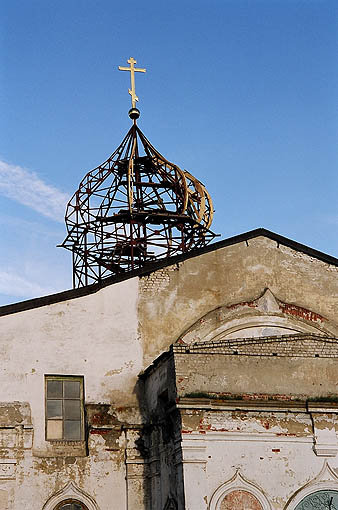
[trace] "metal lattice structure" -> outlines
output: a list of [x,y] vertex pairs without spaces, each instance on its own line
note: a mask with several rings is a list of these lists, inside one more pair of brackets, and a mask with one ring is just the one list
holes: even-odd
[[138,127],[134,118],[134,123],[118,148],[104,163],[88,173],[84,178],[68,204],[65,218],[68,234],[62,245],[73,253],[73,287],[80,287],[97,282],[107,277],[138,268],[156,260],[184,253],[190,250],[204,246],[214,238],[215,234],[209,230],[213,215],[213,208],[211,198],[203,184],[187,172],[166,160],[151,144]]

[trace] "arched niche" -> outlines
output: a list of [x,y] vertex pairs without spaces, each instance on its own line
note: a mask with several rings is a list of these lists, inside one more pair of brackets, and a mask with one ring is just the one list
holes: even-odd
[[179,341],[189,345],[198,342],[216,341],[222,339],[258,337],[304,333],[316,334],[332,336],[338,336],[338,327],[332,324],[324,317],[312,310],[305,309],[298,305],[283,302],[277,298],[269,289],[265,289],[263,293],[255,299],[243,302],[221,306],[211,311],[197,321],[180,337]]
[[229,480],[216,489],[211,498],[208,510],[271,510],[271,505],[261,489],[251,482],[247,480],[240,474],[239,470],[237,470],[234,476]]
[[[338,508],[338,477],[334,470],[329,465],[326,460],[319,474],[312,480],[302,487],[290,498],[285,507],[285,510],[334,510]],[[332,505],[328,505],[332,496]]]
[[78,502],[84,505],[84,510],[100,510],[93,498],[76,486],[73,482],[69,482],[65,487],[56,493],[52,495],[48,501],[44,505],[42,510],[59,510],[61,505],[69,502]]

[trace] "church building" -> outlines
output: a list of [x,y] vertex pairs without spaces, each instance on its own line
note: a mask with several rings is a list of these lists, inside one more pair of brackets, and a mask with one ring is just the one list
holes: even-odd
[[211,227],[214,205],[204,185],[188,172],[167,160],[153,147],[138,126],[134,73],[146,71],[135,67],[132,57],[128,60],[131,76],[132,126],[112,156],[84,177],[66,209],[67,237],[61,245],[73,253],[73,290],[0,307],[0,510],[286,510],[338,510],[338,259],[262,228],[216,242]]

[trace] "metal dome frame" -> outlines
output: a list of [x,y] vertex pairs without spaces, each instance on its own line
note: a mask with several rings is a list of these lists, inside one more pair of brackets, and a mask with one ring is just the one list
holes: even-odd
[[215,235],[209,228],[213,218],[213,207],[211,198],[203,184],[189,173],[165,159],[151,144],[138,127],[134,118],[133,124],[116,151],[103,163],[88,173],[84,178],[68,204],[65,218],[68,234],[61,246],[71,251],[73,255],[73,284],[74,288],[97,282],[110,276],[133,270],[160,259],[177,255],[204,246],[214,239]]

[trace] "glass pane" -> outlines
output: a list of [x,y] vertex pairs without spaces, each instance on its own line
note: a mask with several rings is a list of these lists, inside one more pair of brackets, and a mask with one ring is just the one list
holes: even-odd
[[62,418],[62,400],[47,400],[47,418]]
[[68,440],[80,440],[81,438],[81,422],[79,421],[65,421],[64,424],[64,438]]
[[48,380],[47,383],[47,398],[62,398],[62,381],[54,380]]
[[74,502],[68,502],[64,503],[57,507],[58,509],[59,510],[86,510],[87,508],[79,502],[78,502],[72,501]]
[[80,400],[65,400],[64,403],[64,414],[65,412],[64,418],[67,420],[80,420],[81,418],[81,409]]
[[47,438],[48,440],[55,439],[62,439],[62,421],[58,420],[48,420],[47,423]]
[[64,398],[80,398],[80,381],[64,381]]

